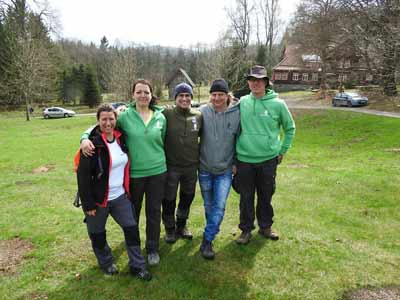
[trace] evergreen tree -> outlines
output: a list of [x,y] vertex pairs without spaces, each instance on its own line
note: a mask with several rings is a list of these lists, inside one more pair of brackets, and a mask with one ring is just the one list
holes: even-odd
[[266,46],[262,44],[261,44],[257,46],[256,63],[256,64],[264,66],[266,66],[267,62],[266,50]]
[[235,92],[240,91],[243,95],[248,93],[248,87],[245,75],[249,70],[252,63],[248,59],[239,42],[233,39],[232,45],[229,49],[228,59],[222,67],[221,73],[222,77],[226,79],[228,83],[231,90]]
[[96,63],[97,76],[101,92],[105,92],[108,91],[110,78],[110,61],[109,56],[110,58],[109,47],[109,43],[105,35],[103,37],[100,42],[100,44],[99,51],[97,56]]
[[[2,75],[0,79],[0,98],[8,103],[19,104],[25,103],[27,108],[35,101],[40,101],[47,99],[56,95],[57,80],[57,68],[55,56],[56,52],[50,38],[49,29],[46,25],[44,20],[46,13],[45,9],[40,13],[35,13],[29,6],[26,0],[14,0],[7,4],[4,2],[0,1],[0,18],[1,22],[0,35],[0,62]],[[27,113],[27,120],[29,120],[29,114]]]
[[100,89],[97,81],[97,77],[93,69],[90,65],[87,65],[86,68],[85,80],[83,94],[83,102],[90,107],[94,107],[98,105],[101,101]]

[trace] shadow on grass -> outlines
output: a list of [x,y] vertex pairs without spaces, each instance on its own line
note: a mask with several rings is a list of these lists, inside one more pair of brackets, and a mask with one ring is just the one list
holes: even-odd
[[[210,261],[202,258],[199,252],[201,238],[197,237],[191,241],[185,240],[178,240],[175,244],[170,245],[161,240],[160,245],[161,262],[159,266],[149,268],[153,275],[153,280],[149,282],[143,282],[131,276],[127,264],[121,269],[122,260],[126,261],[125,246],[123,242],[113,249],[114,260],[120,267],[120,273],[116,276],[106,276],[96,267],[92,267],[79,271],[80,279],[76,278],[71,270],[65,270],[67,278],[62,286],[46,294],[46,299],[161,299],[165,300],[174,299],[191,299],[195,300],[208,299],[253,299],[248,275],[253,272],[255,256],[264,245],[262,241],[253,242],[246,246],[239,246],[232,240],[223,242],[223,236],[220,243],[217,238],[215,244],[216,258]],[[224,245],[222,249],[218,247]]]

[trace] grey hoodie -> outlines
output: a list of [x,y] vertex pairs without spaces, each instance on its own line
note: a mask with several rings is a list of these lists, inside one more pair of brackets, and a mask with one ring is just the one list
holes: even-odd
[[238,104],[228,107],[225,112],[216,112],[211,104],[200,107],[203,117],[203,124],[200,142],[200,170],[216,174],[221,174],[232,168],[232,164],[235,156],[235,149],[236,139],[239,133],[240,123],[240,113]]

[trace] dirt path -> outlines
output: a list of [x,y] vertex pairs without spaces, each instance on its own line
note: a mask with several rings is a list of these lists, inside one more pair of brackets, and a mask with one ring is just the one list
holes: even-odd
[[323,109],[338,110],[349,111],[368,114],[396,118],[400,118],[400,113],[392,112],[388,112],[370,109],[363,107],[356,107],[352,108],[346,107],[333,107],[329,104],[324,103],[321,101],[313,101],[305,100],[302,98],[286,98],[285,101],[289,108],[296,109]]

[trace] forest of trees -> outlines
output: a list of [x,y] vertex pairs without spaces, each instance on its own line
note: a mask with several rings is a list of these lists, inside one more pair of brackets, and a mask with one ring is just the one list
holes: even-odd
[[[166,83],[177,68],[184,68],[196,84],[205,84],[217,77],[225,77],[234,91],[246,87],[244,75],[253,63],[265,65],[269,71],[280,61],[284,47],[288,42],[300,44],[307,51],[320,56],[323,63],[332,63],[336,58],[338,49],[350,51],[355,55],[362,56],[371,63],[371,68],[378,68],[382,78],[382,86],[386,95],[396,95],[396,73],[399,69],[400,47],[400,5],[398,0],[301,0],[293,21],[286,27],[280,16],[280,0],[234,0],[232,6],[226,8],[226,16],[231,23],[225,34],[212,45],[197,44],[183,48],[176,48],[153,45],[130,44],[110,43],[105,36],[97,43],[86,44],[78,40],[55,39],[51,38],[57,20],[49,7],[38,6],[33,10],[26,0],[0,0],[0,105],[30,105],[56,99],[71,103],[80,102],[92,106],[100,102],[100,93],[113,93],[118,100],[129,100],[132,79],[145,78],[152,81],[157,96],[161,96]],[[322,88],[326,84],[322,77]]]
[[315,54],[319,55],[322,61],[323,69],[321,86],[325,87],[325,73],[326,65],[336,63],[339,57],[344,54],[355,57],[362,57],[367,63],[368,68],[377,70],[381,78],[381,83],[385,95],[390,96],[397,95],[396,82],[396,75],[400,68],[400,0],[302,0],[299,5],[294,19],[290,28],[292,40]]

